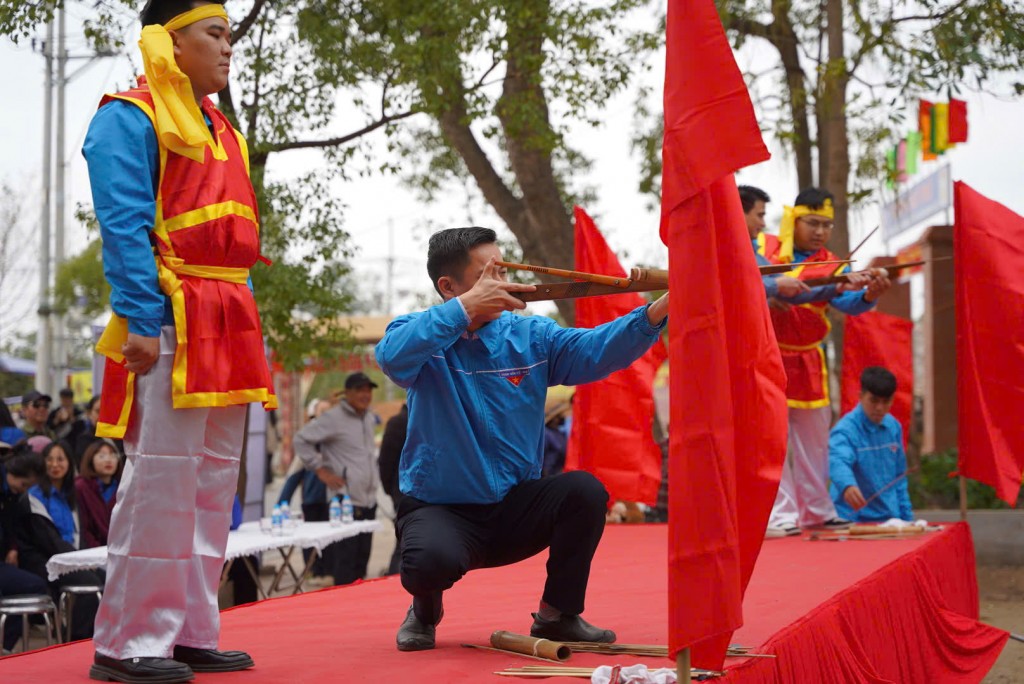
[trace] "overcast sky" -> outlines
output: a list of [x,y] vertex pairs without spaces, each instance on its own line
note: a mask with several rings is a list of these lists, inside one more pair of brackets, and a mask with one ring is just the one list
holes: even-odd
[[[391,248],[397,264],[395,288],[400,291],[429,290],[425,269],[425,244],[430,228],[473,223],[498,226],[497,218],[489,212],[469,211],[461,193],[454,192],[444,201],[429,206],[419,202],[390,177],[357,180],[337,187],[346,206],[346,228],[352,233],[360,254],[355,266],[368,277],[383,282],[385,262]],[[38,220],[41,204],[43,60],[27,41],[18,46],[0,39],[0,82],[12,100],[0,114],[0,181],[12,186],[23,199],[25,255],[14,271],[22,321],[0,320],[0,335],[7,335],[13,327],[34,327],[34,299],[37,288]],[[587,180],[599,190],[597,203],[587,208],[620,255],[627,269],[634,263],[665,263],[667,255],[658,238],[658,218],[638,191],[639,162],[630,152],[633,92],[609,102],[600,128],[578,127],[571,132],[571,143],[596,160]],[[1024,109],[1019,101],[1009,102],[969,94],[970,141],[947,154],[942,163],[951,163],[954,179],[965,181],[978,191],[1024,215],[1024,161],[1019,150],[1024,149]],[[75,205],[90,202],[88,175],[80,151],[85,130],[102,93],[129,86],[132,70],[127,58],[101,59],[86,67],[68,86],[66,130],[67,188],[66,251],[70,256],[86,245],[85,231],[72,219]],[[738,182],[763,187],[773,198],[768,217],[777,220],[783,203],[791,202],[798,190],[792,162],[775,142],[767,138],[774,159],[740,172]],[[276,177],[288,177],[321,162],[317,153],[286,153],[273,156],[270,171]],[[877,207],[871,206],[852,217],[851,243],[877,223]],[[73,9],[69,21],[69,48],[73,55],[85,54],[79,21]],[[887,251],[878,235],[861,252],[864,258]],[[756,52],[740,55],[741,66],[751,66],[761,57]],[[918,237],[920,229],[906,233],[890,251]],[[396,314],[412,305],[408,297],[396,299]],[[652,82],[660,82],[662,66],[656,62]],[[70,63],[69,73],[83,66],[83,59]],[[937,166],[925,163],[917,179]],[[9,306],[0,306],[0,315],[12,316]],[[388,226],[393,226],[393,242],[388,239]],[[349,121],[339,129],[355,128]],[[11,297],[9,287],[0,296]]]

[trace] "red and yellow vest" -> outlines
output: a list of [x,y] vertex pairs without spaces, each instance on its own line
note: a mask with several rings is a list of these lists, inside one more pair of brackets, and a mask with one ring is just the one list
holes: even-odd
[[[832,327],[827,315],[829,307],[824,301],[793,306],[785,311],[772,308],[770,313],[787,377],[787,395],[788,405],[793,408],[811,409],[830,405],[827,367],[822,343]],[[830,276],[837,272],[835,264],[815,267],[815,262],[832,261],[840,259],[823,247],[784,275],[804,280]],[[775,236],[761,234],[758,239],[759,253],[773,263],[782,263],[778,255],[781,244]]]
[[[248,286],[249,269],[260,257],[258,205],[249,176],[247,148],[242,138],[209,99],[204,99],[200,108],[211,119],[218,155],[207,146],[202,164],[170,151],[158,140],[160,166],[154,225],[151,233],[160,288],[171,300],[177,342],[172,371],[172,402],[174,408],[219,407],[261,401],[267,410],[277,407],[256,302]],[[98,436],[123,438],[132,413],[135,374],[125,370],[121,347],[127,337],[127,320],[114,315],[96,348],[106,356]],[[102,98],[101,107],[116,99],[134,104],[154,122],[153,99],[143,79],[138,88]]]

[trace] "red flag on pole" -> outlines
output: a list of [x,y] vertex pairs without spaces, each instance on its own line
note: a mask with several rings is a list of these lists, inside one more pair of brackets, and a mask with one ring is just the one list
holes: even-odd
[[[600,381],[579,386],[573,399],[572,428],[566,456],[566,470],[585,470],[595,475],[608,489],[611,501],[641,502],[653,505],[656,501],[661,475],[662,454],[653,437],[652,428],[655,411],[653,381],[658,369],[668,355],[663,342],[658,341],[648,352],[629,367],[615,373]],[[626,276],[625,271],[592,220],[581,207],[575,207],[575,269],[584,272]],[[590,328],[615,319],[644,304],[645,299],[638,293],[578,299],[576,305],[576,326]]]
[[841,412],[845,414],[854,408],[860,400],[860,376],[864,369],[871,366],[883,366],[896,376],[897,388],[890,414],[902,425],[905,447],[907,443],[913,406],[913,355],[912,344],[913,322],[907,319],[875,311],[870,311],[858,316],[847,317],[844,335],[843,358],[841,380]]
[[689,646],[693,664],[719,670],[732,632],[742,624],[742,598],[760,548],[785,458],[787,425],[785,376],[732,172],[769,158],[744,83],[712,0],[675,0],[668,7],[664,109],[662,236],[670,251],[670,361],[669,646],[672,656]]
[[957,345],[958,432],[959,473],[994,487],[998,497],[1012,506],[1016,505],[1024,469],[1024,358],[1024,217],[978,193],[961,181],[954,184],[955,221],[954,236],[955,294]]
[[949,132],[948,139],[950,143],[960,143],[967,142],[968,134],[967,103],[964,101],[951,98],[949,104]]

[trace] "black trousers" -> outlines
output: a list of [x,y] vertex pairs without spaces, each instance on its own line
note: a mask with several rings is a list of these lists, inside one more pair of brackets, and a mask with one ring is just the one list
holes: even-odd
[[[372,533],[362,533],[327,546],[324,550],[324,562],[329,572],[334,578],[335,586],[349,584],[365,578],[372,545]],[[353,520],[371,520],[375,518],[376,506],[370,507],[363,507],[353,506]]]
[[[0,597],[5,597],[30,594],[41,595],[49,593],[47,583],[41,578],[34,574],[0,561]],[[18,616],[9,616],[6,622],[2,639],[3,648],[10,651],[21,636],[22,628],[22,618]]]
[[440,593],[449,588],[469,570],[507,565],[530,557],[550,547],[543,601],[566,614],[582,614],[592,558],[603,533],[608,495],[602,484],[590,473],[573,471],[522,483],[516,486],[497,504],[432,505],[407,496],[400,504],[396,526],[401,552],[401,578],[403,585],[415,598],[418,618],[435,623],[440,615]]

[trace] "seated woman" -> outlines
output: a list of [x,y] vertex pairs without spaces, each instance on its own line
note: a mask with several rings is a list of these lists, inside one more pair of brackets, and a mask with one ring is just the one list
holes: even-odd
[[[21,512],[16,532],[19,550],[18,561],[20,567],[44,579],[48,578],[46,564],[53,555],[78,550],[78,531],[74,482],[75,475],[69,448],[62,442],[56,442],[47,446],[43,453],[46,473],[28,492],[28,496],[21,501]],[[94,595],[84,595],[77,598],[71,618],[72,639],[88,638],[92,636],[94,620],[99,601]],[[48,582],[51,595],[58,601],[61,587],[67,585],[103,586],[102,578],[94,571],[78,571],[61,576],[56,582]]]
[[95,440],[86,449],[81,460],[81,474],[75,481],[75,491],[78,503],[79,519],[81,534],[81,548],[89,548],[107,545],[107,539],[112,511],[116,501],[116,494],[124,466],[124,462],[118,450],[110,440]]

